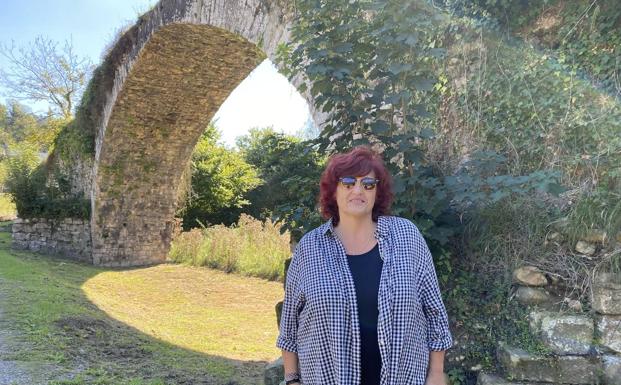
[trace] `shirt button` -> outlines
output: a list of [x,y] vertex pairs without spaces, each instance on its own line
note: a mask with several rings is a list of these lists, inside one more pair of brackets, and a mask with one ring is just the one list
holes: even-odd
[[384,339],[379,339],[378,342],[380,346],[384,346]]

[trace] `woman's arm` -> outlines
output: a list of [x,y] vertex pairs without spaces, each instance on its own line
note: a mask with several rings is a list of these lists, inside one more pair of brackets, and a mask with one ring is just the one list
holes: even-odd
[[444,361],[445,351],[430,351],[429,358],[429,364],[427,376],[425,385],[446,385],[444,370]]
[[299,379],[299,364],[297,350],[297,340],[298,318],[300,312],[304,305],[304,300],[300,285],[300,243],[295,251],[288,269],[285,281],[285,295],[281,314],[280,333],[278,337],[276,345],[282,350],[285,378],[289,379],[288,374],[297,374]]
[[422,309],[426,318],[427,324],[427,340],[429,351],[444,351],[451,347],[453,343],[451,334],[449,328],[448,316],[443,302],[431,254],[422,236],[418,239],[424,255],[424,261],[423,276],[421,280],[420,292]]
[[289,378],[296,374],[299,379],[299,370],[298,357],[297,353],[291,352],[282,349],[282,353],[284,368],[285,378]]
[[427,322],[427,343],[429,351],[429,363],[426,382],[426,385],[445,385],[444,364],[445,352],[453,343],[451,334],[449,329],[448,316],[443,303],[432,257],[427,245],[422,236],[418,233],[419,248],[423,253],[423,265],[421,283],[421,303]]

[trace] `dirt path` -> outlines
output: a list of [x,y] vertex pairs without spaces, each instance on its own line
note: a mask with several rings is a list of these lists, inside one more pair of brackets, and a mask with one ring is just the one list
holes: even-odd
[[0,277],[0,385],[47,385],[51,378],[58,378],[62,371],[59,367],[48,363],[25,361],[16,360],[14,355],[24,347],[24,343],[20,336],[11,326],[4,315],[3,300],[6,296],[6,283]]

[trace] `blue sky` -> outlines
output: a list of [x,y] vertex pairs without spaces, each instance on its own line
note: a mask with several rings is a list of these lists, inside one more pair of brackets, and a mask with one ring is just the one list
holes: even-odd
[[[99,63],[105,47],[112,43],[118,31],[125,26],[133,24],[137,17],[157,2],[152,0],[58,0],[54,1],[32,0],[2,0],[0,11],[0,43],[9,44],[14,41],[16,45],[25,45],[39,35],[61,42],[71,38],[74,48],[79,56],[89,57],[94,64]],[[286,79],[278,73],[271,62],[266,61],[254,70],[227,99],[214,118],[225,143],[233,146],[235,137],[242,135],[253,127],[273,126],[276,130],[291,133],[295,133],[302,129],[309,117],[308,107],[306,103]],[[40,105],[31,105],[34,110],[42,109]],[[5,61],[0,57],[0,66],[6,65]],[[6,100],[7,95],[2,94],[0,98]]]

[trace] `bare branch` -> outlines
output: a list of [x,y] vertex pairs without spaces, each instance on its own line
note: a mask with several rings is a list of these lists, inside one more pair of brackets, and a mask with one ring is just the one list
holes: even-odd
[[73,107],[81,96],[93,66],[87,58],[80,58],[75,54],[71,40],[67,40],[60,49],[58,43],[44,37],[39,36],[27,46],[16,47],[13,41],[10,45],[0,44],[0,53],[8,62],[7,68],[0,69],[0,83],[7,91],[7,96],[16,99],[48,102],[53,108],[55,113],[64,117],[72,117]]

